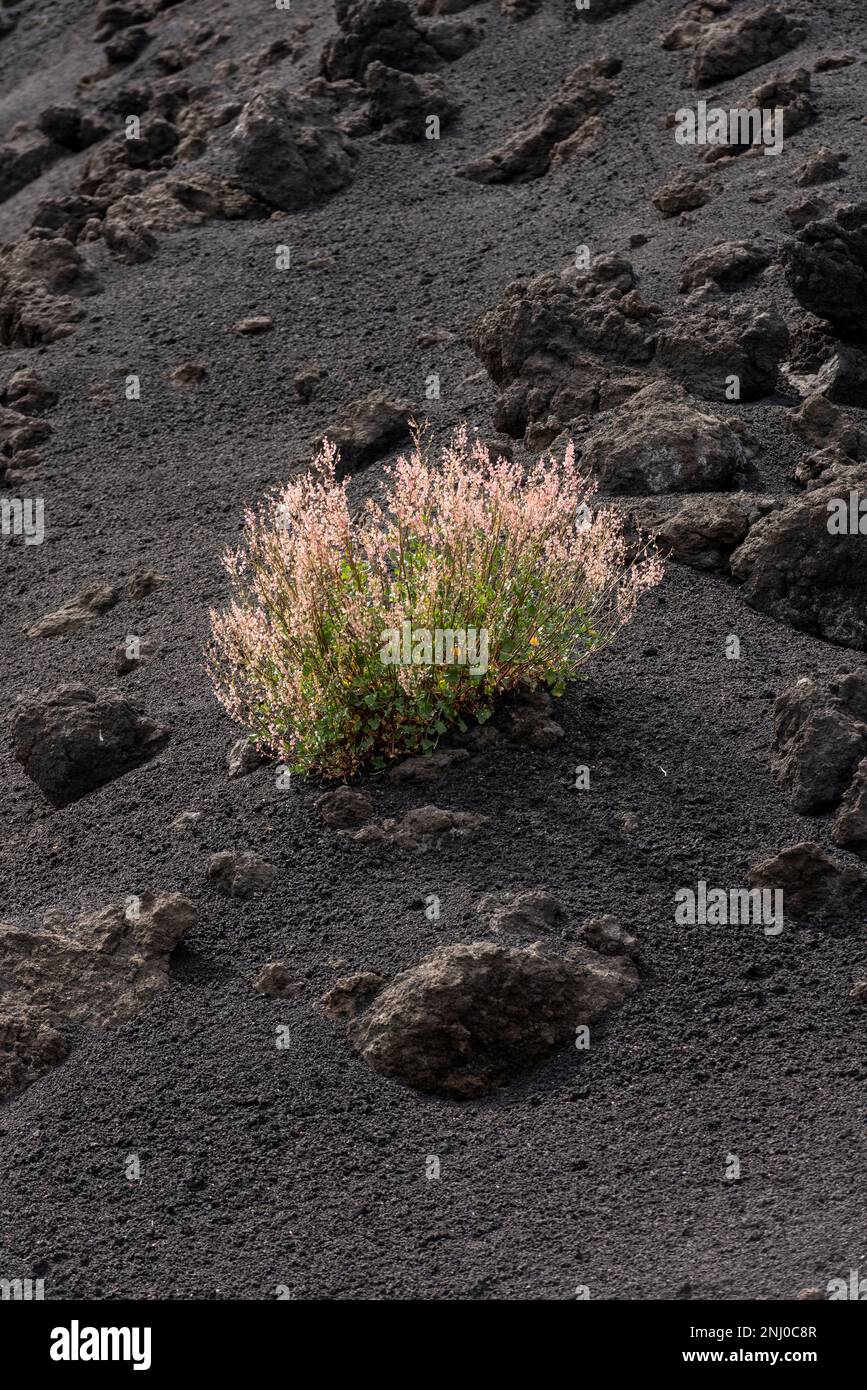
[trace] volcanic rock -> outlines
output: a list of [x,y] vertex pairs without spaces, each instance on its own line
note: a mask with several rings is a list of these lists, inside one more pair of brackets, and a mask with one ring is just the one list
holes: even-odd
[[315,446],[319,450],[326,440],[335,446],[338,452],[337,477],[341,478],[376,461],[396,446],[409,438],[411,421],[416,408],[409,401],[392,400],[379,396],[372,396],[347,403],[327,427]]
[[380,131],[384,140],[405,142],[418,141],[425,138],[427,118],[434,115],[444,127],[457,113],[458,107],[447,95],[442,79],[435,76],[416,77],[389,67],[379,61],[369,65],[365,74],[370,124],[373,129]]
[[76,296],[95,293],[99,286],[76,248],[64,238],[51,235],[41,228],[33,228],[21,241],[0,253],[0,345],[25,347],[54,342],[72,333],[76,323],[85,317],[85,310],[76,297],[62,292],[70,289]]
[[21,700],[13,721],[14,757],[54,806],[63,807],[148,760],[165,746],[171,736],[168,729],[152,722],[115,690],[93,691],[81,684],[67,684],[46,696],[32,696]]
[[796,239],[783,244],[783,257],[788,282],[794,294],[806,308],[828,321],[840,336],[857,341],[867,341],[867,202],[839,207],[832,216],[807,224]]
[[478,941],[440,948],[375,992],[369,1006],[350,1018],[346,1033],[371,1068],[418,1090],[466,1100],[505,1083],[517,1072],[537,1062],[634,990],[639,982],[635,967],[626,956],[603,957],[587,947],[575,946],[561,954],[549,953],[537,943],[527,949]]
[[633,494],[724,490],[734,484],[736,477],[747,469],[748,459],[741,439],[725,422],[702,410],[681,386],[660,380],[651,383],[602,419],[581,446],[581,462],[608,492]]
[[443,748],[427,754],[406,758],[392,767],[389,773],[389,780],[396,785],[413,785],[424,786],[438,780],[442,774],[456,764],[469,759],[469,753],[463,748]]
[[779,781],[789,793],[796,809],[803,814],[815,814],[837,806],[850,786],[856,768],[867,753],[867,672],[858,671],[824,679],[802,678],[779,696],[774,705],[774,743],[775,767]]
[[858,764],[850,786],[842,802],[833,830],[833,839],[836,844],[863,855],[867,852],[867,756]]
[[814,842],[800,842],[749,870],[746,881],[750,888],[782,889],[784,913],[802,922],[814,919],[831,918],[857,920],[867,904],[867,874],[859,868],[842,865],[830,857]]
[[372,819],[374,811],[373,803],[363,794],[347,787],[340,787],[319,797],[314,804],[315,809],[325,824],[335,829],[345,830],[360,826]]
[[341,32],[329,39],[324,46],[320,63],[320,73],[331,81],[352,78],[362,80],[369,65],[376,61],[403,72],[418,73],[438,66],[441,57],[420,26],[416,24],[410,6],[402,0],[335,0],[336,17]]
[[707,203],[720,186],[712,182],[704,171],[690,171],[682,170],[674,175],[652,195],[652,202],[665,217],[671,217],[686,211],[697,209]]
[[93,584],[65,602],[60,608],[37,621],[27,632],[30,637],[56,636],[74,631],[97,618],[116,604],[119,597],[117,589],[109,585]]
[[771,61],[797,46],[806,35],[806,28],[802,21],[790,15],[780,6],[768,5],[759,10],[709,26],[697,44],[692,70],[692,81],[696,87],[705,87],[739,75]]
[[619,61],[609,58],[602,58],[574,69],[564,81],[557,95],[500,147],[457,170],[461,176],[483,184],[531,181],[546,173],[560,146],[574,137],[582,126],[611,100],[613,90],[608,79],[621,70]]
[[697,395],[709,400],[722,401],[733,398],[728,393],[730,378],[738,377],[740,400],[750,401],[775,391],[780,364],[789,352],[789,333],[785,322],[775,310],[763,310],[751,304],[732,304],[726,301],[685,306],[677,317],[667,320],[658,338],[657,360],[671,376]]
[[293,976],[288,964],[274,961],[264,965],[251,984],[254,991],[272,998],[289,999],[297,997],[304,991],[304,985]]
[[681,273],[680,291],[685,292],[705,284],[714,283],[727,288],[738,285],[770,264],[772,258],[770,252],[755,244],[731,241],[718,243],[692,257],[684,266]]
[[231,137],[236,174],[244,189],[270,206],[289,211],[303,207],[345,186],[351,179],[354,152],[349,140],[336,126],[327,110],[312,98],[286,93],[276,88],[265,88],[254,95],[244,108]]
[[864,562],[864,537],[857,534],[833,534],[828,530],[829,506],[839,500],[840,488],[834,484],[818,488],[758,521],[731,559],[731,572],[742,584],[742,595],[750,606],[794,627],[845,647],[867,650],[867,566]]
[[208,878],[228,896],[241,899],[247,899],[260,892],[264,892],[272,884],[276,871],[275,867],[256,854],[247,852],[223,851],[210,856],[208,867]]

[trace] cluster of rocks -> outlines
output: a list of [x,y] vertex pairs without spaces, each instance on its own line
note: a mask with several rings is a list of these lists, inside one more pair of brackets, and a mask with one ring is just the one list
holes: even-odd
[[60,910],[51,911],[37,930],[0,922],[0,1101],[20,1092],[67,1055],[71,1041],[64,1027],[73,1024],[94,1028],[112,1028],[136,1017],[168,982],[170,957],[179,941],[195,922],[194,904],[178,893],[145,894],[70,921]]
[[487,895],[477,907],[484,930],[498,937],[510,934],[513,942],[478,940],[440,947],[389,981],[374,971],[365,970],[339,980],[319,1003],[326,1016],[345,1027],[349,1041],[372,1069],[418,1090],[466,1100],[507,1083],[516,1073],[527,1069],[623,1000],[639,984],[636,941],[611,917],[587,923],[576,941],[565,934],[567,915],[563,904],[545,890]]
[[[688,283],[713,281],[717,296],[687,299],[681,309],[670,315],[642,299],[630,261],[613,254],[598,256],[586,271],[569,268],[509,284],[498,306],[485,312],[472,331],[470,343],[501,392],[493,410],[495,427],[532,445],[548,443],[564,430],[576,431],[593,414],[623,406],[630,396],[643,392],[629,423],[643,428],[642,411],[657,417],[656,434],[679,415],[683,434],[693,430],[700,407],[693,407],[686,393],[672,395],[663,381],[644,393],[655,377],[665,377],[705,400],[726,401],[731,378],[737,376],[741,400],[759,399],[775,390],[780,365],[789,353],[790,339],[786,324],[778,312],[728,300],[719,285],[768,263],[765,251],[726,244],[695,260],[686,272]],[[693,471],[703,468],[703,452],[697,447]],[[713,467],[701,487],[712,488],[716,481]]]

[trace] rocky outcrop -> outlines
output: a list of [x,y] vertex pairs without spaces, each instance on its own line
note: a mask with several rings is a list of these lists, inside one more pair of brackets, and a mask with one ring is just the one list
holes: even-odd
[[368,112],[370,125],[385,141],[414,142],[425,138],[429,118],[435,115],[442,128],[453,119],[459,108],[447,94],[443,80],[434,75],[413,76],[375,61],[366,70],[365,81],[368,97]]

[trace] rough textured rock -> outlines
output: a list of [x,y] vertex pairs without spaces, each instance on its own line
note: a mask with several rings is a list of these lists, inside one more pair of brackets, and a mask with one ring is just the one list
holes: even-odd
[[425,850],[445,841],[469,835],[488,823],[488,817],[426,805],[408,810],[400,820],[392,818],[366,824],[356,831],[343,831],[351,840],[360,844],[392,844],[404,850]]
[[347,787],[340,787],[319,797],[314,804],[315,809],[325,824],[335,829],[346,830],[363,825],[372,819],[374,812],[373,804],[364,794]]
[[57,391],[46,384],[33,368],[25,367],[14,371],[0,393],[0,403],[25,416],[38,416],[55,406],[59,398]]
[[227,762],[229,776],[234,780],[248,775],[264,765],[267,760],[264,756],[255,742],[250,737],[241,737],[233,743],[228,753]]
[[506,932],[534,939],[541,934],[545,934],[563,927],[567,919],[566,909],[560,900],[545,889],[531,889],[516,892],[504,891],[486,894],[476,905],[476,912],[482,919],[487,930],[497,933]]
[[807,309],[829,322],[840,336],[855,341],[867,341],[867,202],[839,207],[832,216],[808,223],[797,238],[784,244],[783,257],[788,282],[794,294]]
[[257,893],[265,891],[271,885],[276,872],[275,867],[254,853],[225,851],[211,855],[208,865],[208,878],[228,896],[241,899],[248,899]]
[[410,6],[402,0],[335,0],[335,10],[340,32],[328,40],[323,49],[320,65],[321,74],[331,81],[353,78],[362,80],[369,64],[377,61],[404,72],[417,73],[436,67],[440,61],[440,55],[414,18]]
[[64,685],[48,696],[32,696],[20,701],[13,720],[14,757],[45,795],[57,807],[67,805],[151,758],[168,743],[170,730],[151,721],[117,691],[111,689],[95,691],[77,683]]
[[692,79],[695,87],[705,87],[739,75],[773,60],[797,46],[806,35],[806,27],[801,20],[788,14],[782,6],[768,5],[758,10],[709,26],[697,44],[692,69]]
[[419,1090],[466,1100],[507,1082],[513,1074],[537,1062],[636,988],[639,979],[633,963],[625,956],[604,956],[579,945],[559,954],[550,954],[538,945],[527,948],[508,947],[487,941],[442,947],[374,993],[368,1007],[350,1017],[347,1032],[352,1043],[371,1068]]
[[389,779],[393,784],[424,786],[436,781],[456,764],[468,760],[470,754],[463,748],[436,749],[433,753],[406,758],[392,767],[389,773]]
[[845,151],[834,151],[827,147],[822,146],[805,160],[796,172],[795,183],[800,187],[809,187],[835,180],[843,174],[842,164],[849,157]]
[[850,786],[842,802],[833,830],[833,838],[835,843],[862,855],[867,854],[867,756],[858,764]]
[[855,769],[867,752],[867,672],[858,671],[824,679],[802,678],[778,697],[774,707],[774,750],[776,775],[790,795],[796,809],[803,814],[813,814],[837,807],[851,783]]
[[515,438],[525,433],[533,422],[545,422],[549,443],[569,420],[617,404],[645,383],[624,374],[624,367],[645,364],[653,358],[658,309],[641,300],[630,263],[617,255],[597,256],[588,272],[569,269],[511,283],[498,304],[482,315],[471,333],[470,344],[495,383],[505,390],[494,410],[494,426]]
[[365,76],[370,124],[385,140],[405,142],[419,141],[425,138],[427,121],[430,116],[436,116],[443,128],[456,116],[458,106],[449,98],[441,78],[430,75],[416,77],[389,67],[379,61],[369,64]]
[[830,534],[828,505],[840,497],[840,488],[833,483],[827,487],[818,488],[758,521],[731,559],[731,573],[743,584],[742,595],[751,606],[793,627],[845,647],[867,650],[867,566],[864,562],[864,536]]
[[800,842],[752,868],[747,875],[747,883],[750,888],[782,889],[783,893],[783,907],[785,915],[802,922],[825,918],[858,921],[867,903],[867,874],[859,868],[841,864],[830,857],[814,842]]
[[716,244],[698,253],[685,264],[681,272],[680,291],[685,292],[710,283],[714,283],[726,288],[739,285],[748,278],[755,275],[770,264],[772,257],[769,251],[755,244],[729,241]]
[[0,406],[0,454],[5,458],[11,458],[25,453],[46,440],[52,433],[51,428],[46,422],[33,419],[18,410]]
[[391,400],[377,395],[347,403],[326,428],[316,447],[320,448],[326,440],[336,446],[338,453],[337,476],[341,478],[376,461],[393,448],[409,438],[411,421],[416,409],[409,401]]
[[178,893],[156,895],[149,893],[69,921],[61,912],[52,912],[38,931],[0,922],[0,1098],[18,1092],[66,1055],[67,1045],[55,1026],[67,1022],[102,1028],[117,1026],[136,1016],[168,982],[169,958],[182,936],[196,922],[193,904]]
[[236,174],[244,189],[274,208],[293,211],[345,186],[352,176],[353,156],[351,142],[336,126],[327,110],[312,98],[286,93],[276,88],[265,88],[254,95],[244,108],[231,137]]
[[649,384],[602,420],[581,446],[581,462],[608,492],[633,494],[724,490],[733,485],[738,475],[747,469],[748,457],[741,439],[726,423],[701,409],[682,387],[663,381]]
[[791,412],[788,417],[788,423],[795,433],[811,445],[818,447],[836,446],[844,454],[853,460],[863,460],[867,455],[867,427],[863,427],[852,417],[841,411],[822,394],[818,393],[808,397],[798,409]]
[[557,95],[501,146],[457,171],[461,176],[483,184],[529,181],[543,176],[557,156],[558,147],[573,139],[582,126],[610,102],[613,90],[609,79],[621,69],[619,61],[609,58],[602,58],[574,69],[564,81]]
[[386,983],[385,977],[370,971],[359,971],[350,976],[341,978],[319,1001],[319,1006],[326,1017],[335,1022],[345,1021],[354,1018],[365,1008]]
[[733,550],[742,542],[752,524],[776,505],[776,500],[741,493],[728,497],[695,497],[687,499],[680,508],[655,527],[655,539],[662,549],[668,549],[675,560],[700,570],[726,570]]
[[52,343],[73,332],[76,323],[85,317],[85,310],[78,297],[97,292],[98,284],[77,249],[63,237],[48,235],[42,228],[33,228],[21,241],[0,253],[0,345],[29,347],[42,343]]
[[304,991],[304,985],[294,977],[287,962],[274,962],[265,964],[251,984],[254,991],[272,998],[289,999],[298,997]]
[[8,139],[0,148],[0,203],[12,197],[38,177],[63,154],[63,150],[42,132],[16,126]]
[[140,668],[143,661],[154,655],[157,649],[156,644],[149,639],[137,639],[132,643],[128,640],[119,643],[115,648],[113,654],[113,667],[116,675],[122,676]]
[[91,622],[113,607],[120,597],[116,587],[100,584],[92,584],[65,602],[60,608],[44,616],[29,628],[28,635],[32,638],[61,635],[74,631]]
[[651,201],[666,218],[704,206],[718,190],[718,185],[710,180],[704,171],[680,170],[653,193]]
[[671,376],[694,393],[708,400],[726,401],[729,378],[738,377],[740,400],[750,401],[772,393],[776,387],[780,363],[786,358],[789,347],[789,331],[783,318],[773,309],[765,311],[750,304],[713,303],[685,306],[679,317],[668,320],[658,338],[657,360]]
[[[7,1014],[3,1008],[2,995],[0,995],[0,1102],[11,1098],[21,1092],[68,1055],[69,1047],[64,1037],[54,1028],[38,1019]],[[0,941],[4,929],[0,924]]]

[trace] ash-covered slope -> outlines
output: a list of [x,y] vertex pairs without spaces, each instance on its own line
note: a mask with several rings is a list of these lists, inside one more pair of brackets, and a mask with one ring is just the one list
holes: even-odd
[[[407,6],[395,0],[317,0],[289,10],[231,0],[21,3],[0,6],[0,625],[5,728],[0,744],[0,1056],[14,1092],[0,1110],[0,1275],[45,1277],[46,1297],[377,1298],[787,1298],[858,1266],[865,1167],[859,1137],[865,1072],[864,912],[856,910],[864,853],[861,706],[821,692],[857,689],[867,644],[865,534],[827,530],[827,502],[867,490],[864,347],[867,23],[858,3],[648,0],[594,5],[585,17],[562,0]],[[461,419],[521,460],[573,438],[619,505],[657,528],[674,554],[664,584],[561,702],[502,710],[487,746],[359,784],[352,799],[260,766],[241,749],[203,674],[208,608],[225,598],[219,553],[238,536],[243,508],[305,463],[322,433],[339,434],[356,502],[374,489],[415,411],[443,438]],[[4,971],[3,947],[42,930],[49,970],[55,941],[92,919],[117,926],[101,944],[125,982],[142,969],[122,925],[151,894],[182,894],[196,909],[142,1012],[109,1025],[81,1010],[41,1012]],[[758,925],[681,925],[674,894],[702,883],[732,890],[802,841],[820,846],[785,857],[786,884],[810,881],[779,936]],[[482,1070],[440,1046],[429,992],[458,960],[448,1004],[462,1020],[484,1014]],[[714,110],[771,111],[756,146],[734,125],[715,146],[675,138]],[[789,795],[828,760],[840,770],[830,810]],[[532,1018],[499,1035],[488,979]],[[572,1047],[563,1017],[587,1004],[591,1047]],[[396,999],[416,1008],[407,1064]],[[346,1031],[328,1020],[324,997],[348,1011],[363,1010]]]

